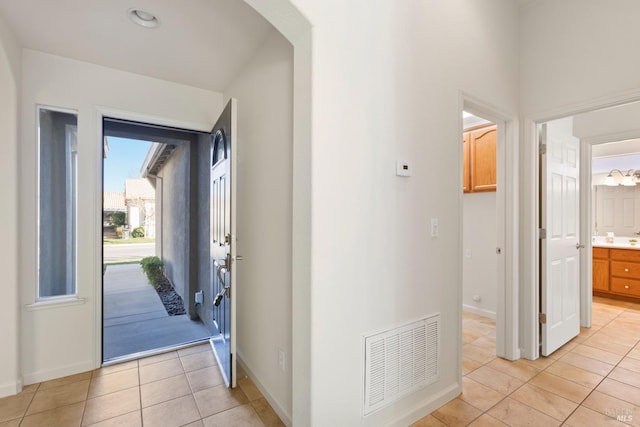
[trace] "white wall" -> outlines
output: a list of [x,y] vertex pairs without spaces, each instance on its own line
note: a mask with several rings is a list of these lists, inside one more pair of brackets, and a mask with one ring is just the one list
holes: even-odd
[[608,0],[540,0],[524,8],[521,14],[521,94],[523,113],[542,112],[577,103],[594,100],[631,90],[637,90],[640,85],[640,75],[636,72],[640,67],[640,55],[635,48],[635,42],[640,36],[640,28],[635,24],[640,8],[640,4],[634,0],[617,0],[614,8]]
[[[238,265],[238,286],[237,353],[244,367],[282,418],[290,426],[292,417],[292,193],[293,99],[293,49],[290,43],[274,30],[244,69],[225,91],[225,96],[238,99],[238,252],[244,258]],[[278,349],[285,351],[285,372],[278,367]]]
[[521,303],[523,347],[526,355],[531,355],[537,345],[533,332],[537,326],[534,320],[538,310],[534,303],[537,294],[535,257],[536,253],[535,235],[536,221],[536,150],[534,144],[532,120],[553,118],[559,115],[569,115],[582,110],[640,96],[640,52],[635,47],[635,40],[640,39],[640,27],[634,23],[640,11],[640,3],[633,0],[618,0],[614,8],[608,0],[539,0],[523,8],[521,12],[520,41],[520,111],[524,121],[523,131],[521,172],[523,177],[521,190],[522,228],[521,286],[523,299]]
[[[497,268],[496,249],[497,245],[496,202],[496,192],[485,192],[483,193],[467,193],[463,195],[463,306],[465,310],[490,317],[495,319],[497,302]],[[474,296],[479,296],[481,301],[473,301]]]
[[4,249],[0,258],[0,269],[3,275],[3,308],[0,312],[0,340],[3,344],[0,353],[0,397],[17,393],[21,389],[20,367],[18,347],[19,337],[18,285],[19,281],[17,249],[19,240],[18,229],[18,172],[17,163],[19,95],[21,60],[19,45],[0,16],[0,94],[0,149],[2,153],[0,160],[0,182],[5,183],[0,188],[0,199],[3,207],[0,211],[0,238]]
[[[107,109],[114,115],[125,115],[132,119],[208,131],[221,110],[222,102],[221,94],[28,50],[23,50],[23,63],[20,162],[20,210],[22,222],[20,228],[20,284],[22,315],[20,356],[25,384],[31,383],[96,368],[100,361],[100,345],[101,261],[100,257],[101,235],[100,191],[101,163],[100,111]],[[36,287],[36,169],[36,104],[72,109],[78,111],[78,161],[79,167],[78,210],[78,300],[69,305],[32,306],[25,309],[26,305],[34,303]]]
[[592,198],[592,202],[594,206],[594,214],[592,218],[595,225],[592,230],[597,230],[599,236],[605,236],[607,232],[613,232],[616,237],[632,237],[637,238],[636,232],[640,232],[640,186],[612,186],[598,185],[593,187]]
[[[460,345],[461,283],[460,129],[459,90],[507,111],[517,110],[517,3],[509,0],[456,0],[444,2],[338,1],[295,0],[313,26],[312,173],[311,344],[311,425],[373,426],[394,423],[406,426],[458,393]],[[435,313],[442,315],[442,339],[442,369],[439,381],[366,418],[362,417],[363,387],[362,335]],[[395,161],[399,158],[412,160],[414,176],[406,178],[395,177]],[[429,234],[429,218],[440,218],[440,238],[432,239]]]

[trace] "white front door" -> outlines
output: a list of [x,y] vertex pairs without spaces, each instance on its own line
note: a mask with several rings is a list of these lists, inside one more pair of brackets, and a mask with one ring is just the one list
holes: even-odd
[[542,149],[541,164],[541,227],[547,237],[541,236],[541,272],[540,295],[541,317],[541,355],[548,356],[580,333],[580,293],[580,256],[583,248],[579,241],[580,232],[579,211],[579,139],[573,136],[573,119],[569,117],[542,124],[540,130]]

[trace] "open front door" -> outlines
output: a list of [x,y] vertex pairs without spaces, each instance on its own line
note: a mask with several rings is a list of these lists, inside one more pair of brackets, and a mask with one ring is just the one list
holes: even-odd
[[235,388],[236,382],[235,338],[236,284],[236,179],[236,100],[231,98],[212,130],[211,142],[210,209],[211,214],[210,223],[210,257],[211,271],[210,278],[212,301],[207,301],[206,304],[212,304],[212,318],[208,319],[211,332],[211,338],[218,363],[227,386]]
[[579,303],[580,275],[580,254],[582,246],[579,242],[579,147],[579,140],[572,134],[573,118],[565,118],[545,123],[541,127],[541,244],[541,270],[540,297],[541,349],[542,355],[547,356],[580,333]]

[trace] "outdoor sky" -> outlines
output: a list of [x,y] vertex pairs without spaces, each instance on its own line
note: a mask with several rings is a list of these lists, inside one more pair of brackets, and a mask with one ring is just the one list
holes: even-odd
[[124,192],[125,179],[130,178],[141,178],[140,169],[148,151],[151,143],[146,141],[134,140],[122,138],[108,137],[109,150],[106,159],[104,159],[104,187],[103,191]]

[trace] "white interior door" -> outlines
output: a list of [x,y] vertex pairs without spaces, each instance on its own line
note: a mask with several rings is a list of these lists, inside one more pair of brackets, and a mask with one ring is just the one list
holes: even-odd
[[546,231],[546,238],[541,238],[541,278],[540,289],[541,321],[541,354],[547,356],[580,333],[580,256],[583,248],[579,241],[580,234],[579,189],[579,139],[573,136],[573,119],[570,117],[548,122],[541,126],[541,142],[546,147],[541,158],[541,228]]
[[211,146],[210,205],[211,215],[210,224],[211,236],[210,240],[211,276],[210,284],[213,297],[207,304],[212,304],[211,319],[208,319],[211,332],[211,338],[218,365],[228,387],[236,386],[236,289],[236,272],[237,266],[236,243],[237,239],[236,224],[236,180],[237,150],[235,137],[236,133],[236,99],[231,99],[221,114],[212,131]]

